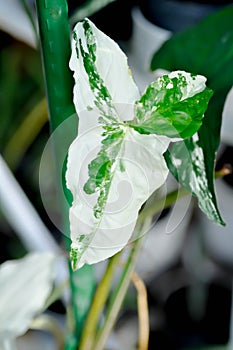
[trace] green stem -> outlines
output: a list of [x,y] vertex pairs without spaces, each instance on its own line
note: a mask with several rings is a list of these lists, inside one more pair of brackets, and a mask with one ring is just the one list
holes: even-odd
[[157,199],[143,209],[143,210],[139,215],[137,223],[141,223],[148,217],[152,217],[158,213],[162,210],[170,207],[175,201],[180,199],[190,194],[185,188],[181,187],[171,192],[164,198]]
[[74,114],[75,112],[73,104],[72,92],[73,82],[72,75],[69,69],[69,61],[71,53],[70,33],[70,29],[68,21],[68,10],[66,0],[37,0],[37,8],[40,36],[40,43],[42,55],[43,66],[46,88],[50,118],[51,130],[53,131],[67,118]]
[[143,240],[146,235],[142,235],[142,232],[147,231],[150,226],[151,219],[146,219],[142,225],[137,225],[137,228],[135,230],[136,234],[134,242],[132,243],[132,247],[128,258],[124,266],[122,274],[118,283],[110,300],[106,314],[105,320],[103,325],[97,334],[96,342],[95,347],[91,350],[103,350],[104,346],[115,323],[122,304],[126,293],[130,283],[131,277],[136,265],[142,246]]
[[[72,300],[73,313],[74,317],[75,325],[75,334],[76,342],[71,349],[76,349],[79,344],[83,329],[85,321],[92,303],[93,296],[95,288],[94,273],[92,266],[88,265],[84,265],[80,270],[76,271],[72,271],[71,266],[70,267],[71,280]],[[69,345],[66,349],[70,349]]]
[[[94,350],[103,350],[105,344],[113,327],[116,320],[129,285],[131,276],[136,265],[138,257],[142,248],[143,238],[145,235],[140,236],[142,230],[146,232],[149,227],[148,222],[150,223],[154,215],[162,210],[167,208],[171,206],[175,201],[184,197],[190,193],[184,188],[178,188],[167,195],[165,199],[163,198],[153,201],[150,205],[146,206],[140,214],[137,221],[137,227],[142,226],[141,230],[136,228],[137,236],[135,237],[141,237],[135,240],[133,245],[129,256],[123,270],[121,277],[113,295],[110,302],[106,315],[105,321],[102,327],[99,331],[97,335],[97,339]],[[225,168],[217,173],[216,174],[216,178],[221,177],[227,175],[231,171],[227,168]]]
[[90,310],[87,318],[85,324],[80,342],[79,350],[92,350],[95,345],[94,342],[99,319],[102,312],[104,308],[108,296],[112,281],[121,253],[118,253],[110,259],[108,266],[105,273],[96,290]]
[[[64,125],[64,121],[75,114],[72,91],[73,85],[73,80],[71,72],[69,69],[69,61],[71,53],[70,32],[67,3],[65,0],[37,0],[37,8],[43,66],[45,81],[48,104],[50,119],[51,133],[61,125]],[[73,314],[75,327],[67,337],[66,349],[72,350],[76,348],[83,325],[86,316],[90,306],[93,294],[94,284],[94,278],[92,266],[86,266],[74,273],[70,267],[71,294]],[[64,134],[64,130],[59,128],[58,139],[53,143],[58,175],[60,175],[63,168],[64,160],[62,156],[64,153],[64,136],[69,137]],[[68,216],[69,206],[65,199],[61,200],[62,215],[64,232],[68,238],[69,227]],[[70,244],[70,240],[66,238],[65,242],[68,250]],[[65,179],[58,178],[57,180],[59,184]],[[64,198],[63,193],[60,193],[60,198]]]
[[[135,230],[136,234],[135,241],[134,241],[128,258],[124,267],[118,284],[110,300],[104,323],[97,333],[96,342],[93,341],[98,320],[103,309],[104,302],[106,301],[109,284],[113,276],[112,275],[115,271],[114,267],[116,263],[115,259],[118,259],[118,255],[111,258],[109,266],[96,291],[93,303],[91,306],[83,332],[79,350],[102,350],[116,321],[119,312],[130,282],[131,277],[136,265],[142,246],[145,235],[141,235],[141,233],[146,231],[150,226],[151,221],[154,215],[162,210],[171,206],[175,201],[184,197],[190,193],[183,188],[179,188],[167,194],[166,198],[157,199],[143,209],[138,218],[137,225]],[[217,177],[224,176],[229,173],[227,168],[216,174]],[[91,338],[90,343],[89,338]]]
[[150,226],[150,224],[154,215],[159,212],[163,209],[167,208],[173,204],[177,199],[185,196],[189,193],[185,189],[181,188],[170,192],[167,196],[165,200],[164,198],[155,201],[150,205],[144,208],[140,215],[139,215],[135,231],[136,232],[136,236],[128,258],[126,263],[123,269],[122,274],[117,286],[111,299],[107,310],[106,315],[105,321],[102,327],[97,334],[97,338],[94,350],[103,350],[104,346],[115,323],[122,304],[126,293],[129,286],[131,277],[136,265],[139,256],[142,248],[143,242],[145,235],[141,235],[142,232],[146,232]]

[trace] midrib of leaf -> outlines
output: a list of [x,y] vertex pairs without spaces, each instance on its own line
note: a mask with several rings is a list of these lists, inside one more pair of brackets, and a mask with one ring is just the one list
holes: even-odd
[[[121,165],[121,160],[124,150],[124,146],[125,136],[127,131],[125,131],[121,140],[118,144],[118,148],[116,152],[116,156],[112,162],[110,170],[111,175],[110,178],[104,179],[103,180],[99,188],[100,194],[97,200],[97,203],[94,208],[94,215],[97,219],[92,231],[87,235],[81,235],[79,239],[79,243],[82,243],[82,248],[78,250],[74,248],[71,248],[71,256],[72,266],[74,270],[77,268],[77,264],[81,258],[85,251],[89,246],[100,226],[104,216],[104,212],[107,202],[113,180],[117,170],[123,171]],[[91,162],[93,162],[97,159],[99,155],[103,150],[101,149],[96,158]],[[101,194],[101,189],[105,192]],[[86,183],[84,186],[85,191],[85,187]],[[105,138],[103,141],[107,139]]]
[[[88,194],[92,194],[98,191],[101,193],[94,208],[94,215],[97,219],[102,215],[103,211],[102,207],[106,204],[107,199],[111,184],[113,176],[117,168],[116,161],[122,153],[122,145],[124,140],[125,134],[125,130],[122,128],[115,133],[115,129],[103,133],[102,136],[107,136],[102,141],[102,147],[97,156],[94,160],[92,160],[88,167],[89,171],[89,177],[88,181],[84,184],[84,191]],[[115,127],[120,128],[120,126],[118,125]],[[112,140],[113,134],[114,136]]]
[[[90,234],[86,235],[80,235],[78,243],[83,245],[79,249],[71,248],[71,257],[73,268],[76,269],[77,264],[98,230],[102,221],[104,211],[110,191],[112,181],[119,166],[117,159],[119,159],[122,152],[124,142],[124,137],[122,137],[120,143],[118,140],[117,147],[115,142],[110,143],[110,146],[104,145],[113,134],[118,132],[120,136],[120,127],[124,136],[123,124],[121,123],[116,110],[112,101],[112,98],[100,75],[96,66],[96,42],[94,34],[88,20],[84,20],[82,24],[85,36],[87,52],[85,50],[81,39],[78,39],[76,34],[74,31],[74,39],[76,42],[76,53],[78,60],[80,53],[82,56],[84,68],[87,74],[91,90],[95,98],[94,102],[100,113],[98,121],[104,130],[102,136],[106,136],[102,141],[102,147],[96,158],[89,164],[89,178],[84,187],[84,191],[89,194],[95,193],[98,190],[100,194],[97,200],[97,203],[94,208],[94,216],[96,217],[97,221]],[[95,176],[99,174],[95,172],[95,166],[99,167],[99,164],[105,165],[105,173],[103,177],[99,179]],[[114,149],[114,157],[109,158],[110,148]],[[90,173],[94,170],[94,175]],[[98,183],[100,179],[100,186]]]

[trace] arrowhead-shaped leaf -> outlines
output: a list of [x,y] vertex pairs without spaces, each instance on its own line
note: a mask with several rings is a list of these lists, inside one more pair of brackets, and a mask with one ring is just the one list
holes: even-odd
[[[199,153],[199,163],[192,163],[183,168],[183,163],[181,157],[181,146],[175,145],[171,152],[176,159],[180,159],[181,162],[171,163],[172,160],[168,161],[169,168],[174,174],[178,171],[180,175],[178,182],[182,177],[188,180],[181,182],[183,186],[190,190],[189,178],[196,182],[196,189],[192,188],[192,193],[197,196],[200,207],[210,219],[219,224],[224,224],[219,212],[217,205],[214,187],[214,173],[215,157],[216,151],[219,145],[222,111],[227,94],[233,83],[233,28],[232,24],[233,12],[233,6],[229,6],[203,20],[198,24],[191,28],[175,35],[163,45],[159,51],[154,56],[151,65],[152,70],[159,68],[163,68],[168,70],[183,69],[191,72],[195,74],[202,74],[207,77],[209,87],[214,90],[214,95],[210,102],[201,127],[198,133],[198,142],[194,140],[190,140],[186,143],[186,147],[190,147],[190,161],[193,161],[195,153]],[[205,180],[198,175],[201,173],[205,176]],[[182,164],[180,168],[178,164]]]
[[[199,76],[192,76],[188,73],[179,71],[172,73],[159,81],[151,94],[146,92],[139,101],[139,93],[128,67],[126,57],[115,42],[102,33],[88,19],[75,27],[72,45],[72,54],[70,66],[74,73],[75,84],[74,89],[74,102],[79,118],[78,136],[69,149],[66,178],[67,184],[73,195],[73,203],[70,209],[71,249],[71,257],[73,268],[80,268],[84,263],[93,264],[109,257],[121,250],[127,243],[133,232],[139,211],[142,205],[154,191],[164,183],[167,177],[168,171],[163,155],[173,137],[181,138],[185,135],[192,135],[199,127],[211,94],[205,85],[206,78]],[[144,112],[148,117],[146,134],[140,133],[138,128],[143,126]],[[172,81],[174,85],[170,98],[166,91]],[[150,113],[158,107],[160,115]],[[157,100],[153,102],[153,95],[156,89]],[[162,91],[158,91],[160,82]],[[163,122],[163,129],[158,128]]]

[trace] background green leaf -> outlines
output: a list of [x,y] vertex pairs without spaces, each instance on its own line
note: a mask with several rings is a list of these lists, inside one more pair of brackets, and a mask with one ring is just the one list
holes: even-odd
[[[206,184],[199,194],[199,185],[193,193],[198,197],[200,208],[216,223],[223,224],[220,214],[217,207],[216,198],[214,190],[214,178],[213,180],[215,156],[220,140],[220,134],[222,111],[227,94],[232,86],[233,80],[233,6],[229,6],[203,20],[193,27],[175,35],[161,47],[161,48],[153,57],[151,65],[151,69],[163,68],[169,70],[183,69],[191,72],[195,74],[201,74],[207,77],[208,86],[216,92],[211,100],[207,111],[203,120],[203,124],[198,133],[198,147],[201,147],[203,154],[203,159],[206,177]],[[179,169],[179,174],[188,180],[182,183],[186,188],[190,190],[188,179],[193,179],[198,186],[200,179],[199,174],[201,170],[197,164],[192,164],[187,167],[178,168],[180,167],[170,159],[167,164],[175,176],[175,169]],[[197,144],[193,139],[192,146],[189,150],[191,152],[190,161],[193,159],[193,153]],[[174,146],[173,154],[176,154],[176,159],[180,159],[180,149],[177,154],[177,145]],[[203,201],[210,201],[207,206]],[[189,147],[188,142],[185,147]],[[202,194],[206,194],[205,198]]]

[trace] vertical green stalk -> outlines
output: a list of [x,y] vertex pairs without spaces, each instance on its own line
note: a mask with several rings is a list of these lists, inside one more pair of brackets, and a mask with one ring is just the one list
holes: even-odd
[[109,261],[108,266],[103,276],[96,289],[92,304],[90,309],[83,329],[79,350],[91,350],[95,348],[95,338],[99,320],[107,301],[108,296],[110,292],[111,284],[121,255],[121,251],[112,257]]
[[130,283],[132,274],[133,274],[139,255],[141,251],[145,235],[144,233],[149,229],[151,223],[152,217],[148,217],[142,224],[137,224],[135,231],[135,235],[130,252],[117,285],[110,299],[107,309],[104,323],[97,333],[96,340],[95,348],[92,350],[103,350],[107,340],[113,328],[115,323],[122,304]]
[[[70,29],[68,19],[68,12],[66,0],[37,0],[37,9],[39,26],[41,50],[46,90],[47,95],[50,119],[51,133],[66,120],[73,115],[75,112],[72,100],[72,92],[73,82],[71,73],[68,65],[71,51],[70,42]],[[90,266],[86,266],[77,272],[73,272],[70,267],[70,274],[72,297],[72,307],[75,326],[71,335],[67,339],[66,349],[72,350],[76,349],[84,322],[91,303],[94,287],[94,280],[93,271]],[[61,158],[63,141],[64,133],[61,131],[58,138],[54,143],[54,150],[58,172],[62,169],[64,160]],[[67,202],[61,194],[61,203],[64,233],[68,233],[68,212],[69,206]],[[67,249],[70,242],[66,240]],[[61,182],[64,179],[56,179]]]
[[42,54],[43,66],[49,110],[50,115],[51,131],[53,131],[67,118],[75,112],[72,100],[72,87],[73,85],[72,76],[68,65],[71,52],[70,41],[70,29],[68,21],[68,12],[66,0],[37,0],[37,7],[40,36],[40,41]]

